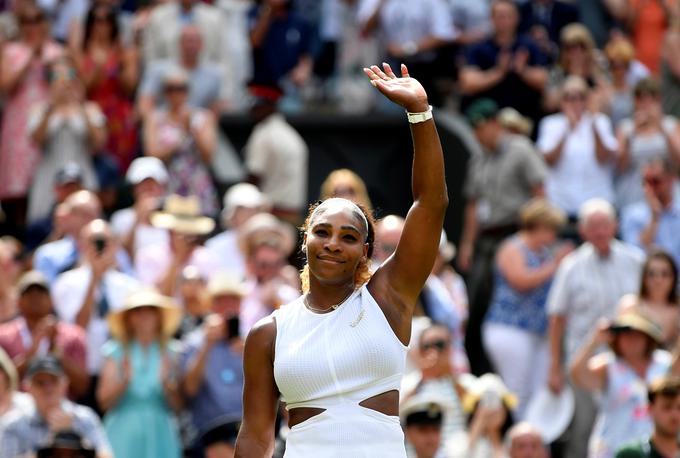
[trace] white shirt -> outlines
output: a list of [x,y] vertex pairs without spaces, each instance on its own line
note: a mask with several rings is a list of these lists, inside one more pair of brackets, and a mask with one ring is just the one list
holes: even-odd
[[[61,320],[70,323],[74,323],[86,297],[86,293],[92,277],[91,269],[85,265],[66,272],[58,276],[54,282],[51,294],[55,310]],[[114,270],[110,270],[104,273],[101,284],[103,288],[96,293],[95,298],[100,298],[104,293],[109,307],[109,312],[121,309],[126,298],[142,285],[135,278]],[[109,337],[109,332],[105,317],[98,316],[96,307],[86,330],[88,347],[87,354],[87,367],[90,374],[99,374],[103,361],[100,349]]]
[[[594,115],[586,113],[577,125],[568,135],[557,163],[549,167],[546,183],[546,194],[551,201],[570,215],[576,215],[584,202],[592,198],[602,198],[614,203],[613,176],[614,172],[613,163],[603,165],[597,161],[595,138],[592,128],[594,122],[601,140],[605,147],[616,151],[617,143],[610,121],[606,115],[599,113]],[[539,124],[537,144],[538,150],[545,155],[556,147],[570,128],[568,119],[564,114],[558,113],[546,117]]]
[[301,209],[307,204],[307,177],[308,147],[297,131],[287,123],[283,115],[275,113],[258,124],[254,129],[245,147],[245,162],[247,170],[252,174],[260,177],[261,181],[260,186],[262,192],[268,197],[275,207],[284,209],[297,210]]
[[[147,224],[140,224],[137,228],[134,237],[135,258],[137,252],[143,247],[154,244],[158,244],[169,245],[169,235],[167,230],[158,228]],[[136,219],[136,215],[133,208],[127,208],[116,211],[111,218],[111,227],[114,233],[121,238],[127,236],[134,226]]]
[[591,243],[585,243],[562,261],[555,275],[547,301],[546,307],[549,315],[562,315],[567,319],[564,339],[565,361],[568,365],[576,353],[587,340],[597,325],[599,318],[613,318],[616,313],[618,301],[623,295],[638,292],[642,265],[644,261],[644,253],[637,248],[614,239],[611,243],[610,255],[606,258],[600,257]]
[[246,274],[245,261],[238,244],[238,236],[235,230],[227,230],[213,237],[206,241],[205,246],[216,258],[219,265],[219,270],[223,271],[227,271],[239,279],[244,279]]

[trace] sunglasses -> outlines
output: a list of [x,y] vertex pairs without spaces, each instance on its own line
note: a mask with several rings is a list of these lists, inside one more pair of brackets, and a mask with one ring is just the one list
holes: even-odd
[[170,84],[165,86],[165,91],[168,92],[184,92],[188,89],[187,85],[183,84]]
[[662,184],[663,180],[662,177],[648,177],[644,179],[644,180],[649,186],[656,187]]
[[671,278],[673,275],[671,271],[669,270],[661,270],[649,269],[645,274],[646,277],[653,278]]
[[566,43],[563,45],[566,50],[571,50],[575,49],[586,50],[587,46],[583,43],[579,42],[574,42],[570,43]]
[[563,100],[569,102],[581,102],[585,100],[585,95],[580,93],[568,93],[563,96]]
[[421,350],[423,351],[427,351],[431,349],[434,349],[438,351],[442,351],[446,349],[447,348],[449,344],[446,340],[440,339],[441,340],[436,340],[429,342],[424,342],[421,346]]
[[44,20],[44,16],[42,15],[35,15],[33,16],[26,16],[22,17],[19,19],[19,23],[23,25],[33,25],[42,23]]

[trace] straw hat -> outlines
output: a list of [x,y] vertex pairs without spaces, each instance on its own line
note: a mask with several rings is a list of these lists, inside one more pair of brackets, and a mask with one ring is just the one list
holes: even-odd
[[153,226],[164,229],[168,229],[182,234],[191,235],[204,235],[209,233],[215,228],[215,223],[213,219],[202,215],[201,211],[200,202],[197,197],[193,196],[184,197],[177,195],[170,195],[165,200],[163,210],[152,213],[151,218],[151,222]]
[[296,245],[296,233],[293,227],[281,221],[276,217],[268,213],[260,213],[250,218],[244,225],[239,234],[238,243],[240,250],[247,256],[250,251],[255,247],[265,244],[267,244],[279,247],[286,257],[292,253]]
[[11,359],[4,350],[0,347],[0,371],[4,372],[9,380],[9,384],[10,390],[15,391],[18,389],[18,374],[15,366]]
[[663,332],[660,326],[651,320],[645,315],[636,311],[630,311],[620,315],[611,323],[610,330],[614,332],[620,331],[633,330],[641,332],[648,336],[658,344],[662,344],[664,340],[663,337]]
[[129,295],[126,300],[122,309],[111,313],[107,316],[107,320],[111,334],[116,339],[120,341],[124,341],[128,339],[125,323],[125,316],[128,311],[142,307],[154,307],[158,308],[161,314],[162,329],[161,331],[163,338],[168,338],[173,335],[179,326],[182,316],[182,312],[172,299],[159,293],[157,290],[144,288],[136,291]]
[[504,404],[510,410],[514,409],[518,403],[518,398],[514,393],[510,392],[498,375],[490,373],[487,373],[478,378],[471,376],[461,379],[460,382],[466,390],[462,400],[462,406],[465,412],[469,413],[474,410],[478,402],[488,402],[490,405],[496,402]]
[[533,124],[532,120],[524,116],[515,109],[511,107],[506,107],[501,109],[497,117],[500,123],[506,128],[515,130],[527,136],[531,134],[533,128]]
[[248,290],[244,283],[240,281],[232,274],[226,271],[220,271],[211,276],[207,286],[208,294],[212,297],[223,295],[231,295],[243,297],[248,293]]

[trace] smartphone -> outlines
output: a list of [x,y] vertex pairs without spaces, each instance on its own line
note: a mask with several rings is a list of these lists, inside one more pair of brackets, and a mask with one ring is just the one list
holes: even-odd
[[98,254],[101,254],[106,248],[107,242],[105,238],[97,238],[93,240],[93,244],[95,249]]
[[228,319],[226,323],[226,332],[227,336],[226,336],[228,340],[240,337],[239,336],[240,330],[240,323],[239,316],[237,315]]

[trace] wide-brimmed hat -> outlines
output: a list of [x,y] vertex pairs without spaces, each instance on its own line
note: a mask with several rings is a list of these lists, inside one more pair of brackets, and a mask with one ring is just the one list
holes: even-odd
[[573,392],[569,386],[565,385],[558,395],[554,393],[546,386],[534,393],[527,407],[526,411],[525,420],[537,428],[541,435],[545,443],[551,443],[559,438],[566,430],[571,422],[573,416],[575,404]]
[[399,414],[402,425],[407,426],[414,424],[441,425],[444,419],[445,411],[449,407],[447,402],[439,396],[418,394],[406,400],[400,407]]
[[267,213],[260,213],[250,218],[244,225],[239,234],[238,241],[238,245],[242,252],[247,255],[253,248],[262,245],[271,245],[280,248],[283,253],[286,257],[292,253],[296,245],[296,232],[294,228],[288,224],[283,222],[271,214]]
[[177,306],[172,298],[163,295],[153,289],[144,288],[136,291],[129,295],[125,301],[123,308],[117,311],[109,313],[107,320],[110,332],[113,337],[120,341],[124,341],[128,340],[127,331],[125,323],[125,316],[128,311],[142,307],[155,307],[159,309],[161,316],[161,331],[162,337],[167,338],[173,335],[180,325],[182,314],[181,309]]
[[29,289],[33,287],[37,287],[49,293],[50,289],[49,283],[47,277],[41,272],[37,270],[32,270],[25,273],[21,276],[17,282],[16,286],[16,290],[19,295],[23,294]]
[[18,390],[18,375],[16,367],[11,359],[7,353],[0,346],[0,371],[6,374],[9,382],[9,386],[12,391]]
[[499,111],[497,117],[499,121],[505,128],[514,129],[525,135],[530,135],[533,128],[533,121],[530,119],[524,116],[515,109],[511,107],[505,107]]
[[465,412],[470,413],[474,410],[478,403],[483,400],[497,400],[501,402],[510,410],[514,409],[518,403],[518,399],[516,395],[509,390],[499,376],[491,373],[487,373],[478,378],[470,375],[459,380],[465,391],[462,401],[462,406]]
[[177,195],[170,195],[165,200],[162,211],[153,212],[150,219],[153,226],[174,231],[182,234],[191,235],[204,235],[209,233],[215,228],[215,223],[212,218],[202,215],[200,203],[197,197],[193,196],[184,197]]
[[225,271],[220,271],[211,276],[207,288],[208,294],[212,297],[223,295],[231,295],[243,297],[248,293],[248,290],[244,283],[238,280],[239,279],[229,272]]
[[152,179],[161,184],[166,184],[169,179],[167,169],[161,160],[155,157],[146,156],[137,158],[131,162],[131,163],[126,174],[126,180],[133,185],[138,184],[147,179]]
[[663,332],[660,326],[645,315],[637,311],[629,311],[621,314],[614,319],[610,326],[610,330],[614,332],[619,332],[629,330],[634,330],[643,333],[659,344],[663,343],[664,339]]

